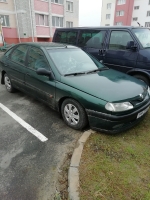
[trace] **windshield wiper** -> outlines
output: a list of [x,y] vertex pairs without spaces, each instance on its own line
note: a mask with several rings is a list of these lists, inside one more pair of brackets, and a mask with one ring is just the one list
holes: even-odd
[[66,74],[64,74],[64,76],[68,76],[75,75],[73,76],[79,75],[93,73],[98,71],[102,71],[110,69],[107,67],[102,67],[104,68],[100,68],[88,71],[89,72],[77,72]]
[[74,76],[78,75],[85,74],[85,72],[76,72],[74,73],[64,74],[64,76],[69,76],[74,75]]
[[86,74],[93,73],[94,72],[107,70],[110,68],[107,67],[102,67],[104,68],[100,68],[96,69],[86,72]]

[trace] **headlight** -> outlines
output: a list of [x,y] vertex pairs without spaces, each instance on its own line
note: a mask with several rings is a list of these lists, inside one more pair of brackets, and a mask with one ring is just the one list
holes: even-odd
[[125,102],[121,103],[107,103],[105,106],[106,109],[113,112],[119,112],[129,110],[133,108],[133,105],[129,102]]
[[150,95],[150,88],[149,85],[147,90],[149,95]]

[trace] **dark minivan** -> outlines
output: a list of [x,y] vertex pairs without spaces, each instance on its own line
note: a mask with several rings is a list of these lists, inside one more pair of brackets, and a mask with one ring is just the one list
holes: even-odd
[[110,27],[100,27],[96,28],[92,27],[63,28],[57,28],[53,38],[53,42],[72,44],[81,48],[88,53],[92,54],[95,57],[101,62],[107,66],[114,69],[118,70],[133,76],[144,81],[150,86],[150,29],[141,27],[115,26]]

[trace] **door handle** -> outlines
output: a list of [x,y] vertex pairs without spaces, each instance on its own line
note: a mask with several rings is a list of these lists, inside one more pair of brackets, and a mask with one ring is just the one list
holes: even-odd
[[103,55],[101,56],[105,55],[106,51],[105,49],[100,49],[99,51],[99,55]]

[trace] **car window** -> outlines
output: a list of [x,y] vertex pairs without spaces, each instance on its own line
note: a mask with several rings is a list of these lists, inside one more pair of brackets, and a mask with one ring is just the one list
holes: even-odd
[[23,64],[25,64],[25,60],[28,47],[27,45],[20,45],[12,52],[11,56],[11,60],[18,63]]
[[112,31],[111,34],[109,44],[109,49],[119,49],[126,50],[127,42],[132,41],[133,41],[133,40],[130,34],[126,31]]
[[6,57],[10,57],[9,56],[13,50],[15,48],[12,48],[8,50],[5,54]]
[[137,38],[140,42],[144,48],[150,47],[150,30],[149,29],[145,29],[141,28],[143,29],[137,28],[136,29],[132,29],[135,34]]
[[29,51],[28,58],[28,67],[34,70],[36,70],[40,68],[44,68],[48,70],[50,70],[49,67],[48,63],[43,52],[39,48],[33,47],[31,47]]
[[55,42],[64,43],[70,44],[74,44],[75,45],[76,44],[77,32],[78,31],[58,31],[55,38]]
[[94,30],[84,30],[80,31],[79,41],[78,41],[79,43],[77,44],[81,47],[85,47],[84,46],[92,48],[101,48],[103,46],[103,42],[105,35],[106,31]]

